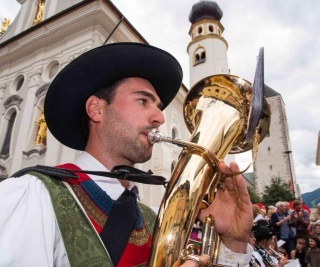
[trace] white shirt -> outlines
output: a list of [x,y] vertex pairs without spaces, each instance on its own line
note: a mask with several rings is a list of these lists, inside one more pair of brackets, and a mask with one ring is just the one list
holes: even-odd
[[[49,193],[42,182],[37,178],[28,174],[21,178],[10,178],[0,183],[0,267],[51,267],[55,266],[59,267],[70,266],[63,241],[60,232],[53,209]],[[240,254],[232,252],[221,243],[219,258],[219,263],[223,263],[234,267],[238,261],[241,267],[249,264],[253,249],[248,244],[247,254]],[[117,179],[90,175],[90,178],[94,180],[111,198],[116,199],[121,195],[124,190],[120,183]],[[83,170],[108,171],[102,164],[84,151],[74,163]]]

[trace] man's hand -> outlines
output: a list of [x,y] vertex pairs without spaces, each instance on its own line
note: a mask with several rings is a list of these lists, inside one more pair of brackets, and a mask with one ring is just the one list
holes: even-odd
[[[199,212],[199,218],[202,222],[207,214],[213,214],[215,221],[215,229],[221,236],[222,240],[226,247],[235,252],[242,253],[246,253],[248,239],[253,223],[253,219],[252,204],[250,198],[244,179],[241,174],[233,177],[227,177],[225,180],[225,190],[218,190],[214,201],[208,208],[204,209]],[[225,163],[221,162],[220,165],[220,169],[225,173],[239,172],[239,166],[235,163],[231,163],[229,168]]]

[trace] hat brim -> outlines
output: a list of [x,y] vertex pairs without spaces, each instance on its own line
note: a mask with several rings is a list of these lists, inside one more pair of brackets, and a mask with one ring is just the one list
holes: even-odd
[[83,119],[85,115],[85,103],[88,98],[102,88],[122,79],[133,77],[139,77],[147,80],[152,84],[163,104],[163,109],[171,102],[177,93],[182,83],[182,70],[180,65],[174,57],[165,51],[149,45],[138,43],[116,43],[98,47],[81,55],[70,63],[60,71],[49,87],[46,97],[44,107],[45,116],[48,128],[55,138],[63,144],[71,148],[78,150],[84,150],[87,140],[83,130]]

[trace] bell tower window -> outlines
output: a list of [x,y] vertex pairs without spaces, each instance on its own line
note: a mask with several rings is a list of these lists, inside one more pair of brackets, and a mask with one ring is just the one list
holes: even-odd
[[206,60],[206,51],[202,48],[198,48],[200,49],[196,50],[194,57],[194,65],[197,65],[205,62]]

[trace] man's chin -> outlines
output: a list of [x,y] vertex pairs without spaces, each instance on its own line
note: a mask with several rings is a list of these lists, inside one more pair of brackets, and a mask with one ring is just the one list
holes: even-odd
[[152,150],[148,151],[150,150],[146,151],[142,154],[140,154],[140,155],[139,159],[140,157],[139,163],[143,163],[151,159],[152,155]]

